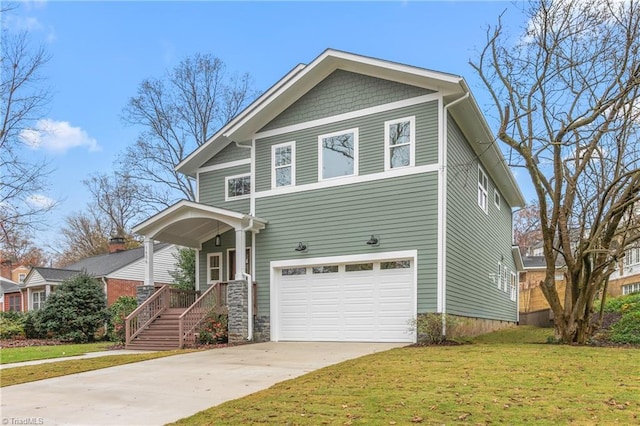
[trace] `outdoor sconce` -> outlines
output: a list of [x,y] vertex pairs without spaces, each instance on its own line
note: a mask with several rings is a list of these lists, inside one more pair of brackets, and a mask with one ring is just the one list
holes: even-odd
[[216,247],[220,247],[221,245],[221,238],[220,234],[217,234],[214,239],[214,244]]
[[305,243],[301,242],[300,241],[298,245],[295,249],[295,251],[301,252],[305,252],[307,249],[307,245]]
[[378,246],[379,244],[379,239],[372,234],[370,239],[366,242],[367,245],[374,246]]

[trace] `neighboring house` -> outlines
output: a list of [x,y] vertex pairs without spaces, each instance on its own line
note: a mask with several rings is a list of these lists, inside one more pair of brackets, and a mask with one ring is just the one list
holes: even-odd
[[[123,242],[112,239],[110,247],[111,253],[86,258],[67,266],[63,269],[57,268],[33,267],[25,280],[25,298],[27,302],[27,310],[39,310],[51,292],[55,291],[55,287],[67,279],[83,271],[101,280],[104,286],[109,306],[121,296],[136,296],[137,287],[143,284],[145,276],[144,255],[144,249],[141,247],[129,250],[124,250]],[[154,245],[154,284],[168,284],[174,281],[169,272],[175,270],[175,262],[174,254],[179,249],[173,244],[158,243]]]
[[[540,287],[546,276],[546,262],[544,256],[523,256],[522,260],[524,268],[519,275],[520,296],[519,300],[520,320],[520,324],[542,326],[552,326],[553,314],[547,301]],[[564,299],[565,288],[566,284],[564,274],[565,269],[562,263],[556,264],[555,281],[560,299]]]
[[[229,332],[254,341],[416,341],[416,334],[407,324],[419,314],[444,313],[472,319],[483,331],[518,323],[518,250],[512,248],[512,208],[524,206],[523,197],[465,80],[458,76],[328,49],[309,64],[297,66],[177,166],[177,171],[197,180],[197,200],[177,203],[135,227],[134,232],[144,236],[146,248],[155,240],[197,248],[197,288],[203,291],[219,281],[228,281]],[[253,279],[257,282],[257,312],[253,312],[251,301]]]
[[632,247],[625,251],[625,255],[620,263],[618,269],[610,276],[608,286],[607,294],[611,296],[616,296],[627,295],[633,293],[640,292],[640,247]]
[[22,312],[22,301],[21,288],[19,283],[0,276],[0,311],[7,312],[11,311],[18,312]]

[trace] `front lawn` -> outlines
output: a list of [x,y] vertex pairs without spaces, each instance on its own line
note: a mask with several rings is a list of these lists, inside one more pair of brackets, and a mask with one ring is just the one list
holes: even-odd
[[174,424],[180,425],[229,424],[406,424],[412,423],[435,424],[467,423],[472,424],[640,424],[640,349],[563,346],[542,344],[553,331],[520,327],[515,329],[484,336],[470,344],[455,346],[407,347],[368,356],[325,368],[295,379],[277,384],[266,390],[209,409]]
[[112,342],[98,342],[100,343],[80,344],[69,344],[19,347],[3,348],[0,352],[0,364],[5,364],[35,360],[56,358],[82,355],[86,353],[107,350],[110,346],[114,346]]

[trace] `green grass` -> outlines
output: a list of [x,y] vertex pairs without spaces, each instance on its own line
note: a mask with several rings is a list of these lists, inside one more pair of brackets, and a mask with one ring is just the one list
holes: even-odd
[[0,350],[0,364],[4,364],[37,360],[65,357],[82,355],[86,353],[106,350],[114,343],[106,342],[99,343],[54,345],[48,346],[35,346],[11,348],[4,348]]
[[292,380],[280,383],[266,390],[214,407],[179,421],[175,425],[240,424],[408,424],[412,422],[426,424],[527,424],[546,425],[569,424],[640,424],[640,349],[582,347],[541,344],[553,331],[522,327],[480,337],[471,344],[456,346],[408,347],[375,354],[322,369]]
[[54,362],[30,366],[14,367],[0,370],[0,387],[15,385],[94,370],[132,363],[170,356],[192,352],[196,350],[175,350],[171,351],[165,351],[124,355],[109,355],[102,357]]

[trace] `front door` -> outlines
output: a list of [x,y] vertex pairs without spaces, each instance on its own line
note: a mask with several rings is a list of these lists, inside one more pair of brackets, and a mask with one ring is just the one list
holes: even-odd
[[[228,266],[227,270],[228,280],[229,281],[235,280],[236,264],[236,249],[228,249]],[[245,272],[251,275],[251,266],[250,268],[251,263],[250,258],[251,260],[251,248],[246,248],[245,267]]]

